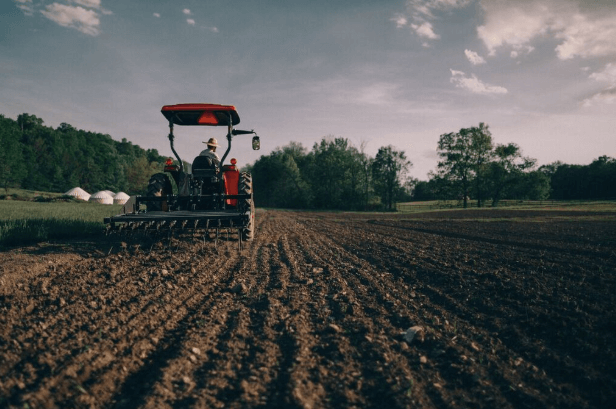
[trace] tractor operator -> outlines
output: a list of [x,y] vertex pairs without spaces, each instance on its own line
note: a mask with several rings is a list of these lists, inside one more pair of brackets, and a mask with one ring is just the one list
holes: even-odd
[[206,142],[202,142],[207,144],[207,149],[202,151],[199,156],[205,156],[214,159],[219,162],[220,160],[218,154],[215,152],[217,147],[219,146],[217,142],[216,138],[211,138]]

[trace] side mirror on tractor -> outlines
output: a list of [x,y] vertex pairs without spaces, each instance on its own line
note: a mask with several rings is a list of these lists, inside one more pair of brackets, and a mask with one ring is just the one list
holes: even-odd
[[252,139],[252,149],[255,150],[259,150],[260,148],[260,140],[259,136],[255,135]]

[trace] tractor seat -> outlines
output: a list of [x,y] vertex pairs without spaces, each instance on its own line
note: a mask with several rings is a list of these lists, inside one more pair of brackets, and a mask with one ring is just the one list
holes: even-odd
[[213,158],[205,156],[197,156],[194,160],[192,166],[192,173],[195,178],[213,178],[218,176],[219,172],[219,168],[220,162]]

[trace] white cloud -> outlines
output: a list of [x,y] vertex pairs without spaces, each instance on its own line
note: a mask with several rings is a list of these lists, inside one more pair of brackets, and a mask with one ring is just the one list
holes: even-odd
[[411,24],[411,26],[416,33],[421,37],[431,39],[437,39],[441,37],[435,33],[434,33],[432,25],[430,22],[424,22],[423,24],[419,25],[415,24]]
[[100,0],[71,0],[71,2],[77,4],[81,5],[85,7],[94,8],[100,8],[101,2]]
[[398,88],[396,85],[387,83],[377,83],[358,89],[356,94],[349,99],[353,102],[364,105],[375,105],[386,106],[394,103],[394,94]]
[[218,33],[219,31],[220,30],[216,27],[214,26],[210,27],[203,27],[213,32],[214,33]]
[[616,53],[616,12],[611,15],[601,19],[592,19],[585,16],[577,15],[572,18],[572,22],[565,26],[562,31],[556,34],[556,38],[565,40],[555,48],[559,59],[568,59],[578,56],[583,58],[612,55]]
[[616,86],[616,63],[608,63],[602,71],[596,72],[592,74],[588,77],[597,81],[604,81]]
[[482,0],[481,4],[485,15],[485,23],[477,29],[478,36],[484,43],[492,56],[499,47],[510,46],[516,51],[532,52],[533,48],[530,43],[537,38],[552,37],[562,42],[554,49],[559,59],[566,60],[577,56],[585,58],[616,54],[616,8],[604,8],[599,12],[591,13],[581,9],[583,0],[512,0],[504,1]]
[[435,17],[435,13],[439,11],[445,11],[463,7],[469,4],[472,0],[407,0],[406,4],[409,11],[413,16],[426,19],[431,19]]
[[183,12],[185,15],[189,15],[193,14],[190,12],[192,11],[186,8],[184,10],[183,8]]
[[390,21],[394,21],[396,24],[397,28],[401,28],[407,25],[408,21],[408,20],[404,15],[397,13],[390,19]]
[[[472,1],[470,0],[406,0],[406,13],[396,13],[390,20],[394,22],[398,28],[409,25],[418,36],[432,40],[439,39],[441,36],[435,33],[431,21],[437,18],[437,12],[443,12],[466,6]],[[411,19],[411,24],[408,23]]]
[[157,18],[159,18],[162,16],[158,13],[153,13],[153,16]]
[[616,101],[616,63],[607,63],[603,70],[590,74],[589,78],[599,82],[608,82],[608,87],[583,100],[582,105],[587,107],[599,103],[606,103],[610,104]]
[[32,0],[13,0],[16,4],[17,8],[19,8],[25,14],[30,16],[33,15],[34,10],[32,2]]
[[452,75],[449,81],[454,84],[456,87],[465,89],[473,93],[480,94],[504,94],[509,93],[507,89],[503,87],[490,85],[486,84],[481,81],[473,74],[469,77],[463,72],[450,69]]
[[467,58],[473,65],[477,65],[486,63],[485,59],[480,56],[476,52],[466,49],[465,50],[465,54]]
[[84,9],[83,7],[77,6],[75,7],[54,3],[45,7],[45,10],[41,10],[41,13],[47,18],[62,26],[76,29],[81,32],[89,35],[96,36],[101,33],[98,27],[100,25],[100,21],[96,12],[91,10]]
[[195,20],[193,19],[187,19],[186,21],[189,25],[193,25],[194,26],[195,24]]
[[593,105],[602,104],[611,104],[616,102],[616,86],[612,86],[595,94],[590,97],[583,100],[581,104],[585,107],[589,107]]

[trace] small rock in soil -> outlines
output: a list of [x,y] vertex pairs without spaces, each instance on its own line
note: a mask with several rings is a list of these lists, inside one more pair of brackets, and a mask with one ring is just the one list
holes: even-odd
[[419,360],[421,362],[419,363],[426,364],[428,361],[426,356],[421,356]]
[[247,292],[247,286],[243,283],[238,283],[237,285],[230,289],[232,290],[229,290],[233,293],[238,294],[243,294]]
[[191,347],[191,352],[192,352],[196,355],[200,355],[201,353],[200,349],[195,347],[193,347],[192,349]]
[[329,324],[328,327],[332,330],[337,333],[340,333],[342,330],[338,325],[334,324]]
[[313,273],[318,274],[323,272],[323,268],[318,267],[314,267],[316,268],[313,268]]
[[405,341],[409,343],[413,342],[413,340],[417,337],[418,342],[419,341],[423,341],[423,327],[419,326],[413,326],[407,330],[404,336]]

